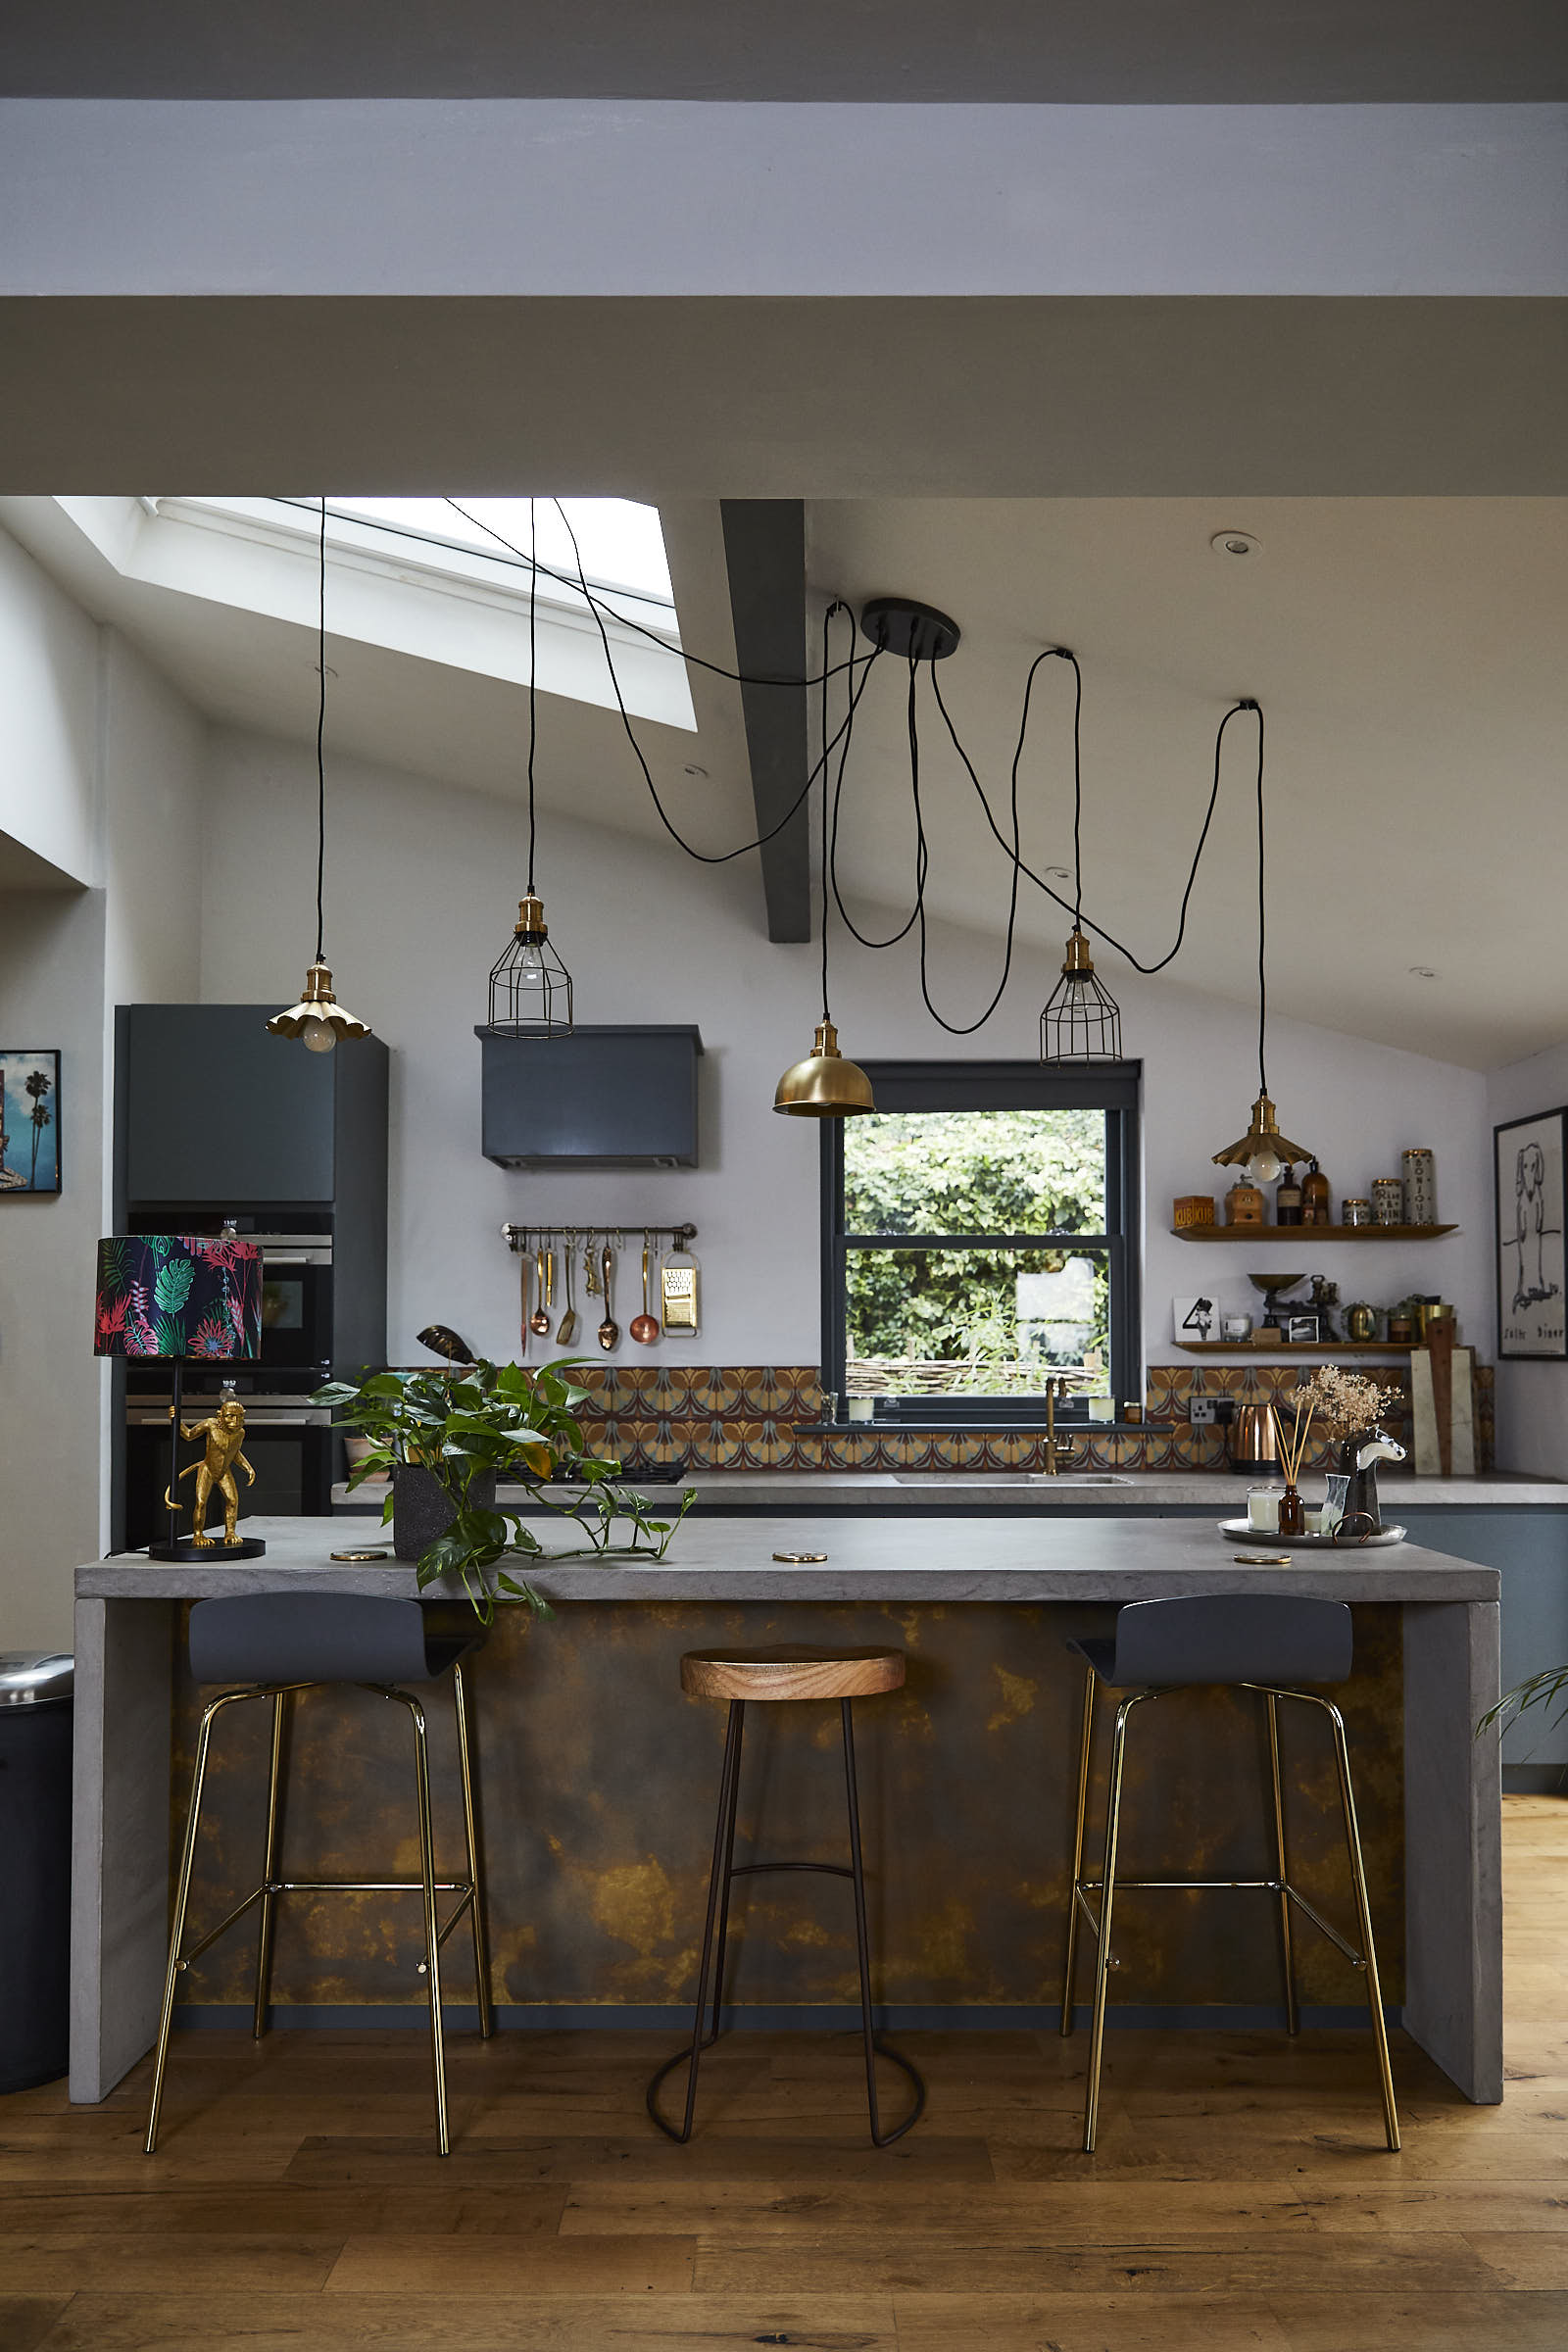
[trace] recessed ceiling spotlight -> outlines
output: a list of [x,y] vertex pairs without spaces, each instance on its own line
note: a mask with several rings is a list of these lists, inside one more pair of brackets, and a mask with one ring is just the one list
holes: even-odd
[[683,771],[687,777],[706,780],[710,773],[706,767],[696,764],[686,764]]
[[1259,541],[1251,534],[1238,530],[1222,530],[1211,537],[1209,543],[1211,550],[1219,555],[1238,558],[1252,556],[1260,552]]
[[1441,976],[1435,968],[1422,965],[1408,966],[1409,974],[1427,980],[1435,980]]
[[1054,879],[1066,881],[1071,879],[1071,869],[1058,865],[1053,865],[1046,869],[1047,874]]

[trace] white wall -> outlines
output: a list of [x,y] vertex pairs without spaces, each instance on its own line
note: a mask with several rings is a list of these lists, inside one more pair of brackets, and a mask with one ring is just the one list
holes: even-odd
[[[696,1021],[705,1040],[703,1165],[688,1171],[541,1177],[498,1170],[479,1155],[477,1021],[484,1019],[486,975],[513,922],[523,850],[521,809],[494,800],[335,760],[329,767],[328,954],[343,999],[393,1047],[390,1346],[396,1360],[416,1360],[414,1333],[432,1318],[448,1321],[487,1353],[516,1352],[515,1268],[498,1235],[501,1223],[622,1222],[632,1242],[642,1219],[692,1219],[704,1272],[705,1327],[694,1341],[664,1341],[637,1360],[815,1363],[819,1358],[816,1126],[771,1112],[776,1077],[810,1047],[817,950],[765,943],[755,873],[699,867],[671,850],[549,819],[541,835],[539,874],[555,941],[573,975],[583,1021]],[[1285,1130],[1315,1147],[1339,1196],[1397,1168],[1403,1145],[1429,1143],[1438,1154],[1441,1214],[1465,1230],[1438,1245],[1302,1248],[1299,1263],[1340,1281],[1343,1298],[1389,1303],[1415,1287],[1453,1298],[1464,1333],[1491,1358],[1484,1078],[1452,1066],[1282,1020],[1270,1030],[1270,1081]],[[1178,1192],[1224,1190],[1209,1153],[1245,1129],[1255,1089],[1255,1019],[1249,1009],[1124,973],[1107,962],[1104,973],[1124,1005],[1124,1047],[1144,1059],[1147,1230],[1146,1340],[1150,1360],[1172,1360],[1170,1298],[1201,1290],[1255,1309],[1248,1269],[1291,1266],[1287,1249],[1198,1248],[1170,1237],[1170,1201]],[[287,999],[310,949],[314,770],[305,751],[251,736],[214,738],[201,991],[205,1000]],[[868,955],[840,938],[832,1000],[851,1055],[1031,1056],[1060,956],[1023,952],[1002,1010],[974,1041],[948,1039],[925,1014],[909,954]],[[995,987],[999,945],[964,932],[933,929],[933,991],[952,1018],[968,1017]],[[636,1309],[628,1259],[615,1298],[622,1324]]]
[[92,1354],[94,1242],[110,1228],[114,1006],[125,1001],[189,998],[197,991],[201,856],[200,791],[206,730],[180,699],[116,632],[96,625],[4,534],[0,532],[0,829],[90,888],[0,893],[0,1036],[7,1045],[61,1048],[62,1195],[0,1199],[0,1649],[71,1645],[71,1569],[107,1543],[109,1369]]
[[[1568,1476],[1568,1361],[1499,1361],[1496,1377],[1497,1454],[1499,1468],[1560,1478]],[[1489,1073],[1487,1098],[1488,1151],[1488,1218],[1493,1216],[1490,1130],[1492,1126],[1568,1103],[1568,1042]],[[1495,1259],[1491,1267],[1494,1302]]]

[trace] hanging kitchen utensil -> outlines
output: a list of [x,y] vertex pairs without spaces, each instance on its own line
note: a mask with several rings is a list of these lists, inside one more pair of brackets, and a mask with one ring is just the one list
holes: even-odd
[[528,1296],[529,1256],[525,1234],[516,1245],[519,1270],[519,1354],[526,1356],[530,1334]]
[[677,1248],[663,1260],[660,1280],[664,1333],[695,1334],[700,1327],[699,1263],[688,1250]]
[[574,1303],[574,1254],[577,1237],[574,1231],[568,1231],[564,1248],[564,1277],[566,1302],[565,1309],[556,1335],[559,1346],[568,1347],[575,1341],[578,1319]]
[[535,1254],[535,1308],[530,1320],[529,1328],[538,1337],[549,1337],[552,1322],[546,1307],[546,1250],[541,1246]]
[[585,1239],[582,1265],[586,1295],[596,1297],[601,1295],[593,1249],[593,1235],[590,1230]]
[[652,1345],[660,1339],[662,1327],[658,1319],[650,1312],[649,1290],[652,1250],[651,1245],[651,1232],[645,1228],[642,1252],[642,1289],[643,1304],[641,1313],[633,1318],[629,1328],[631,1339],[641,1345]]
[[613,1258],[608,1239],[601,1252],[601,1272],[606,1313],[598,1328],[597,1339],[601,1349],[608,1352],[617,1348],[621,1333],[613,1318],[612,1301]]

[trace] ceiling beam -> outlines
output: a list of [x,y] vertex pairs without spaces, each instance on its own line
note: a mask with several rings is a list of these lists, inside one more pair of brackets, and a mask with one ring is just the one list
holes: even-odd
[[811,937],[808,806],[804,802],[786,818],[808,774],[807,692],[806,543],[804,503],[797,500],[722,500],[720,506],[737,663],[744,679],[787,681],[791,684],[742,683],[741,695],[758,834],[768,836],[760,847],[768,937],[776,943],[803,943]]

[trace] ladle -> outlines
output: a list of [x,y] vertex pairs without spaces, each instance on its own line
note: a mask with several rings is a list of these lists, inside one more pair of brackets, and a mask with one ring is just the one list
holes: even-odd
[[536,1305],[528,1327],[537,1337],[549,1337],[551,1321],[546,1302],[546,1250],[542,1248],[536,1251],[535,1265],[536,1279]]
[[642,1312],[632,1319],[629,1328],[631,1338],[638,1344],[651,1345],[660,1340],[662,1328],[660,1322],[649,1310],[649,1289],[651,1256],[650,1234],[645,1228],[642,1255],[642,1282],[643,1301]]
[[621,1335],[620,1328],[613,1318],[612,1304],[612,1253],[607,1241],[601,1252],[601,1269],[605,1315],[598,1328],[597,1339],[602,1350],[609,1352],[617,1347]]

